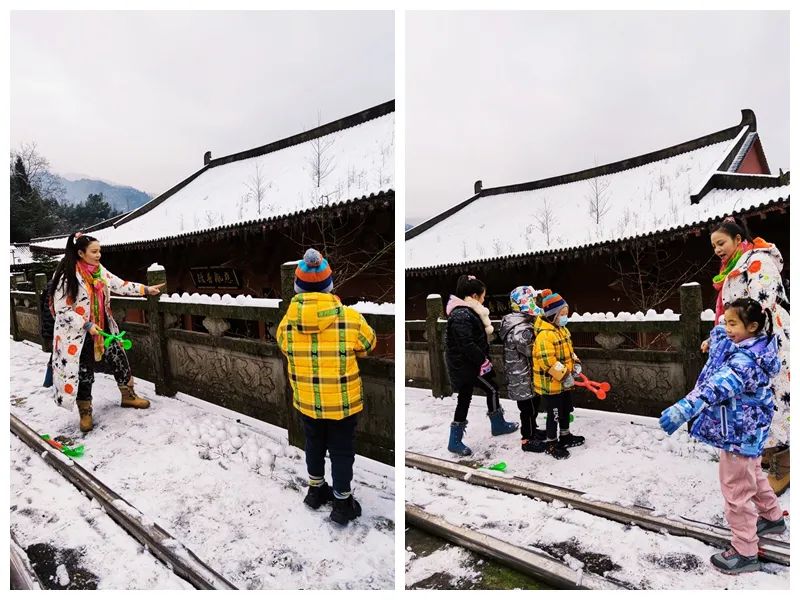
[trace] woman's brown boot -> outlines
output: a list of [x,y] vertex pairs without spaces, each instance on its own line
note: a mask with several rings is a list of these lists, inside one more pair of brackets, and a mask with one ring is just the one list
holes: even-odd
[[124,385],[118,386],[121,393],[121,406],[126,407],[142,409],[147,409],[150,405],[149,401],[138,396],[134,390],[133,385],[129,384],[130,385]]
[[80,432],[86,432],[93,430],[92,407],[92,399],[90,398],[87,400],[81,400],[77,401],[80,419]]
[[779,449],[771,455],[768,476],[769,483],[776,495],[780,495],[786,491],[790,484],[790,470],[789,447],[787,446]]

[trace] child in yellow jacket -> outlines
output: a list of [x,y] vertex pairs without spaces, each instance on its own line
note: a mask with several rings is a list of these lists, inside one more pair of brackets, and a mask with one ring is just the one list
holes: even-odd
[[[345,305],[332,293],[333,281],[331,267],[318,251],[310,248],[298,264],[295,273],[295,295],[277,330],[277,342],[288,361],[288,378],[292,389],[294,407],[301,413],[306,439],[306,460],[309,477],[309,489],[304,502],[314,510],[332,500],[333,506],[330,518],[342,526],[361,515],[361,507],[353,497],[350,486],[353,474],[355,432],[358,414],[362,411],[362,384],[356,357],[364,355],[375,347],[376,334],[359,312]],[[325,451],[330,455],[333,484],[332,490],[325,481]]]
[[573,435],[569,430],[569,417],[572,410],[571,389],[574,385],[574,377],[580,373],[580,362],[574,352],[569,331],[566,327],[568,320],[568,303],[558,294],[546,288],[537,298],[537,305],[542,308],[544,315],[538,317],[534,325],[535,338],[532,355],[532,383],[534,393],[541,395],[543,406],[547,409],[545,452],[557,459],[564,459],[570,457],[567,448],[581,445],[585,442],[585,437]]

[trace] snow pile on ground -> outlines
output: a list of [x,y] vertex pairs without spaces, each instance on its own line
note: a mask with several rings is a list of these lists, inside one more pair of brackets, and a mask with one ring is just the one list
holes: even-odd
[[[54,405],[51,391],[40,386],[48,356],[31,343],[11,343],[11,412],[42,434],[70,436],[87,448],[79,463],[126,499],[135,509],[161,526],[240,589],[356,588],[383,589],[394,587],[394,469],[357,455],[354,467],[353,491],[363,508],[363,516],[343,529],[329,520],[330,508],[313,511],[303,504],[307,481],[303,452],[286,444],[287,431],[183,394],[170,398],[157,396],[151,383],[136,379],[137,392],[152,401],[151,409],[138,411],[119,408],[119,392],[112,377],[98,373],[93,392],[95,429],[84,436],[78,430],[78,416]],[[44,542],[67,548],[85,547],[85,537],[61,542],[49,521],[61,505],[78,506],[80,494],[18,441],[20,460],[39,465],[47,473],[44,478],[25,464],[19,474],[12,473],[12,494],[22,494],[31,511],[11,511],[11,526],[23,547]],[[179,586],[121,558],[123,554],[98,543],[97,553],[85,552],[78,563],[99,577],[101,587],[148,589]],[[72,517],[74,531],[90,527],[92,510]],[[47,490],[46,494],[34,493],[35,485]],[[155,560],[145,551],[144,559]]]
[[[678,521],[685,517],[725,527],[722,496],[719,491],[717,450],[689,439],[684,427],[670,437],[661,430],[655,418],[576,408],[570,431],[586,437],[586,445],[570,449],[570,458],[559,462],[548,455],[521,452],[519,432],[492,438],[483,397],[475,396],[472,402],[465,442],[475,453],[466,461],[483,465],[506,461],[509,475],[536,480],[582,492],[592,499],[645,508]],[[659,536],[657,550],[650,546],[656,542],[639,529],[605,521],[559,504],[535,503],[527,498],[504,495],[451,480],[444,480],[415,470],[407,470],[406,500],[459,525],[463,524],[524,546],[535,538],[556,546],[559,559],[568,554],[579,561],[587,562],[567,541],[573,536],[581,542],[583,550],[608,555],[631,573],[631,581],[651,587],[721,588],[725,586],[760,587],[788,587],[788,569],[768,566],[776,574],[756,574],[730,579],[707,566],[709,547],[693,539]],[[406,388],[406,450],[451,460],[459,458],[446,450],[455,398],[434,399],[428,390]],[[669,553],[694,555],[699,565],[688,573],[676,574],[657,565]],[[503,399],[506,420],[519,421],[517,404]],[[781,505],[788,511],[790,492],[780,497]],[[544,427],[544,415],[539,416],[538,425]]]
[[442,581],[437,583],[434,589],[451,589],[459,587],[465,582],[473,582],[480,578],[481,573],[469,564],[475,560],[469,553],[460,547],[447,545],[423,557],[419,556],[409,549],[406,550],[405,565],[405,587],[410,588],[435,576],[443,577]]
[[225,294],[221,295],[216,293],[210,295],[195,293],[190,294],[185,292],[181,294],[174,293],[170,295],[163,295],[160,299],[161,302],[174,302],[198,304],[234,306],[265,307],[270,308],[278,308],[281,301],[280,299],[266,298],[254,298],[250,295],[239,295],[234,297],[229,294]]

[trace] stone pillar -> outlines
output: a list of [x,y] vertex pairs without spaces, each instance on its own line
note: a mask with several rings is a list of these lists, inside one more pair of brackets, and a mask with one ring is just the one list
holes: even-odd
[[[284,369],[287,374],[286,381],[285,395],[287,404],[287,430],[289,443],[295,447],[304,448],[306,443],[299,413],[293,406],[293,392],[288,373],[288,362],[285,355],[280,352]],[[294,295],[294,274],[298,261],[289,261],[281,265],[281,302],[279,307],[281,320],[286,313]]]
[[[159,296],[147,296],[147,306],[146,310],[149,327],[151,358],[153,369],[153,376],[156,393],[163,396],[172,396],[177,392],[171,381],[171,372],[169,362],[164,314],[159,311]],[[152,286],[166,282],[166,273],[163,267],[154,270],[148,269],[147,274],[147,285]],[[164,285],[161,293],[167,293],[167,289]]]
[[700,284],[693,282],[681,285],[680,292],[681,313],[680,317],[681,333],[681,349],[686,388],[684,393],[688,393],[694,386],[705,359],[700,349],[701,341],[701,326],[702,298]]
[[440,295],[432,294],[427,297],[426,304],[426,335],[430,368],[432,393],[434,397],[440,398],[451,394],[448,376],[444,359],[444,342],[438,322],[444,315],[442,300]]
[[[41,306],[41,298],[44,293],[47,286],[48,280],[46,275],[42,273],[36,273],[34,277],[35,303],[35,307],[39,320],[40,332],[42,326],[44,317]],[[52,352],[53,339],[48,340],[41,336],[41,342],[42,350],[47,353]]]
[[[16,317],[15,302],[13,295],[10,295],[10,313],[11,331],[12,339],[17,342],[23,339],[19,332],[18,322]],[[10,290],[16,290],[15,276],[11,274],[11,279]]]

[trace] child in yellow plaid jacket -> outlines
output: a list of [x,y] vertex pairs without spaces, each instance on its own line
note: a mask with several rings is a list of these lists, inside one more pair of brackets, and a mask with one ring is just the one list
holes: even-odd
[[[333,502],[332,520],[343,525],[361,515],[361,507],[353,497],[350,488],[353,472],[355,432],[358,413],[363,410],[362,385],[356,357],[365,355],[375,347],[376,334],[359,312],[342,304],[338,297],[331,293],[333,286],[332,271],[326,259],[316,250],[310,248],[298,264],[295,273],[295,295],[277,330],[278,345],[287,358],[289,381],[292,389],[294,407],[301,413],[306,439],[306,460],[309,477],[309,489],[304,502],[315,510],[327,502]],[[333,489],[325,482],[325,452],[330,454]]]
[[537,305],[542,308],[544,315],[540,315],[534,325],[535,338],[532,355],[532,383],[534,393],[541,395],[543,404],[547,410],[545,452],[557,459],[569,458],[568,447],[578,446],[584,444],[585,438],[569,433],[569,417],[572,410],[571,389],[574,385],[574,376],[580,373],[580,362],[574,352],[570,334],[566,327],[568,320],[568,303],[558,294],[546,288],[537,298]]

